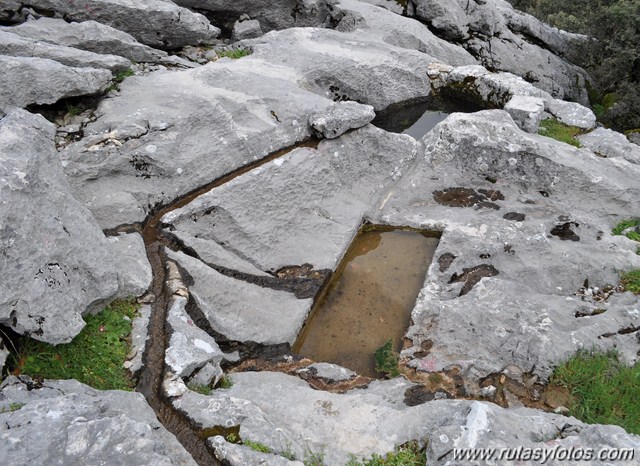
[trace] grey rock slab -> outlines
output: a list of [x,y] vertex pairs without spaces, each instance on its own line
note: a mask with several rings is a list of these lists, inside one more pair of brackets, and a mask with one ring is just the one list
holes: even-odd
[[143,367],[143,355],[146,348],[146,344],[149,338],[148,326],[152,309],[151,305],[146,304],[141,306],[138,312],[138,316],[133,319],[131,337],[131,350],[127,356],[127,360],[123,366],[133,374],[137,374]]
[[298,300],[292,293],[273,290],[224,276],[201,262],[182,253],[168,252],[169,258],[177,262],[189,275],[193,281],[189,291],[199,309],[204,315],[213,330],[230,340],[244,342],[252,342],[268,345],[286,343],[293,344],[309,312],[312,303],[311,299]]
[[193,8],[208,13],[210,17],[215,18],[216,25],[227,30],[232,30],[235,22],[244,15],[248,15],[251,20],[258,20],[264,32],[296,27],[321,27],[329,24],[333,4],[335,4],[335,0],[238,0],[231,2],[224,0],[177,0],[173,3],[189,8]]
[[103,100],[96,111],[97,120],[84,128],[85,139],[66,147],[60,154],[66,164],[65,171],[76,194],[91,209],[103,228],[113,228],[122,224],[142,221],[154,206],[167,203],[230,172],[311,137],[312,132],[307,123],[310,114],[328,107],[332,102],[295,86],[297,74],[287,67],[273,65],[250,56],[239,60],[223,59],[193,70],[174,72],[158,72],[145,76],[128,78],[120,85],[121,89],[116,97]]
[[208,443],[215,452],[216,457],[221,461],[232,466],[254,466],[258,465],[279,466],[304,466],[304,463],[300,461],[292,461],[280,456],[274,454],[258,452],[246,446],[227,442],[222,436],[216,436],[209,439]]
[[107,461],[111,464],[134,465],[173,465],[190,466],[196,464],[188,453],[173,435],[164,428],[141,393],[118,391],[98,391],[73,380],[63,381],[45,381],[41,388],[27,388],[27,384],[12,376],[3,381],[0,391],[0,409],[9,407],[12,402],[24,404],[20,409],[0,414],[0,456],[14,465],[49,464],[67,464],[102,465]]
[[364,105],[350,101],[348,102],[339,102],[322,112],[311,115],[309,121],[310,126],[314,129],[319,136],[329,139],[333,139],[343,134],[348,130],[360,128],[371,122],[376,116],[372,106]]
[[[506,112],[495,110],[466,114],[452,114],[424,137],[424,157],[395,185],[386,205],[371,221],[444,231],[412,317],[414,324],[407,334],[414,346],[403,353],[411,359],[427,339],[434,344],[428,356],[417,357],[410,363],[425,371],[439,371],[443,366],[465,368],[470,394],[479,390],[473,383],[512,364],[546,379],[555,365],[581,348],[597,347],[604,350],[617,346],[628,364],[637,360],[637,343],[634,336],[617,333],[623,329],[638,326],[640,299],[628,293],[617,293],[605,300],[591,298],[580,291],[585,280],[599,288],[619,283],[618,271],[639,268],[640,257],[635,254],[635,244],[608,233],[619,220],[637,215],[638,167],[620,158],[605,159],[555,140],[521,131]],[[442,268],[437,259],[446,253],[456,256],[450,266]],[[606,310],[598,317],[596,309]],[[475,269],[475,279],[468,274]]]
[[[451,452],[452,448],[513,447],[547,448],[586,445],[596,448],[607,446],[623,448],[638,448],[640,437],[628,434],[621,427],[584,424],[576,419],[525,408],[505,409],[494,404],[463,400],[438,400],[411,407],[396,402],[412,384],[403,379],[373,382],[369,387],[338,394],[313,389],[300,379],[280,373],[266,372],[232,373],[233,386],[229,389],[217,390],[210,396],[188,393],[173,401],[174,405],[202,426],[240,426],[240,438],[262,443],[279,455],[293,453],[297,459],[303,459],[313,453],[324,454],[324,464],[345,464],[352,454],[362,460],[374,454],[382,455],[410,440],[416,440],[421,444],[427,444],[427,464],[452,464]],[[210,442],[215,449],[230,448],[218,437]]]
[[169,370],[181,377],[188,377],[196,370],[204,366],[208,363],[212,363],[219,368],[219,364],[223,358],[223,354],[215,340],[203,330],[198,327],[193,321],[185,309],[189,298],[179,296],[174,296],[169,300],[167,321],[170,335],[169,343],[165,353],[165,362]]
[[516,95],[509,100],[503,108],[510,114],[516,124],[523,130],[530,133],[538,133],[539,126],[545,107],[544,101],[540,98]]
[[67,0],[29,0],[28,5],[35,9],[54,12],[55,16],[70,21],[80,22],[89,20],[93,20],[113,27],[130,34],[143,44],[162,49],[176,49],[184,46],[211,42],[219,35],[220,31],[209,23],[207,19],[202,15],[180,7],[172,2],[160,0],[93,0],[90,5],[82,2],[71,2]]
[[440,31],[442,35],[448,39],[458,40],[463,39],[468,37],[469,25],[469,20],[466,12],[458,1],[430,0],[417,0],[413,2],[415,6],[415,16],[420,19],[427,22],[434,28]]
[[32,104],[52,104],[64,98],[95,94],[104,90],[110,84],[112,76],[111,72],[105,69],[83,68],[68,67],[50,59],[22,57],[13,57],[0,55],[0,67],[3,71],[3,85],[0,89],[0,109],[7,113],[11,108],[20,107],[25,107]]
[[0,371],[3,371],[6,361],[10,354],[8,350],[3,346],[5,345],[0,344]]
[[67,66],[81,68],[107,69],[113,72],[123,71],[127,69],[131,66],[131,62],[127,59],[116,55],[110,55],[98,54],[69,47],[51,44],[50,43],[24,37],[8,32],[8,30],[0,30],[0,55],[19,57],[34,57],[50,59]]
[[424,53],[435,59],[454,66],[468,65],[477,63],[476,59],[462,47],[448,42],[436,36],[423,24],[415,19],[402,16],[386,9],[390,5],[398,5],[394,0],[382,0],[380,5],[373,5],[368,2],[352,0],[341,0],[337,6],[340,10],[342,16],[335,30],[349,32],[358,29],[363,30],[387,43],[398,47],[416,50]]
[[258,20],[248,20],[244,21],[236,21],[233,28],[232,37],[232,41],[236,41],[255,38],[262,36],[264,33]]
[[0,120],[0,248],[3,252],[3,259],[0,263],[0,321],[16,331],[50,343],[69,342],[85,325],[80,315],[97,312],[115,296],[118,286],[114,259],[110,245],[89,211],[72,196],[53,143],[56,128],[41,116],[17,110]]
[[350,370],[334,364],[326,363],[313,363],[303,370],[312,371],[316,377],[332,382],[340,382],[349,380],[357,376],[357,374]]
[[156,62],[167,57],[167,53],[140,43],[131,35],[102,23],[91,20],[69,23],[61,19],[43,17],[35,20],[30,21],[11,27],[1,29],[21,36],[88,51],[100,54],[111,54],[118,55],[139,63],[144,62]]
[[587,130],[594,128],[596,124],[596,117],[592,110],[577,103],[558,100],[548,100],[545,106],[545,110],[557,118],[561,122],[567,125],[576,127]]
[[591,150],[598,155],[605,157],[620,157],[634,164],[640,164],[640,146],[631,142],[622,134],[610,129],[602,128],[597,128],[588,133],[578,136],[577,138],[583,146]]
[[197,255],[204,263],[215,266],[223,267],[230,270],[257,276],[272,277],[269,274],[257,268],[250,262],[243,259],[217,242],[195,237],[184,231],[175,231],[170,233],[181,241],[184,246],[196,252]]
[[207,386],[210,385],[216,385],[223,375],[223,372],[219,364],[212,364],[210,361],[201,368],[197,370],[190,380],[190,383],[194,383]]
[[388,189],[409,167],[418,150],[418,142],[409,136],[389,133],[369,125],[335,139],[322,141],[317,150],[306,148],[299,149],[234,179],[197,198],[189,204],[165,215],[161,221],[176,231],[184,231],[201,239],[218,242],[264,271],[275,271],[286,266],[310,263],[316,269],[335,268],[369,210],[381,202]]
[[108,237],[108,240],[114,253],[119,286],[118,293],[118,297],[125,298],[137,297],[143,295],[151,286],[153,277],[150,263],[147,257],[145,246],[142,237],[138,232]]
[[282,31],[273,31],[260,38],[242,42],[253,49],[253,56],[280,66],[286,66],[295,70],[298,76],[298,85],[331,100],[337,101],[350,100],[373,106],[377,112],[392,104],[414,99],[426,98],[431,92],[427,72],[428,64],[436,59],[418,51],[392,46],[366,31],[356,31],[348,33],[325,29],[305,28],[295,28]]

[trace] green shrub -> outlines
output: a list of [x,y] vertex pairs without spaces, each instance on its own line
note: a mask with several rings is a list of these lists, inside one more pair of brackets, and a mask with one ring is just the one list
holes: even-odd
[[424,466],[426,463],[426,455],[425,451],[420,449],[418,443],[414,441],[412,441],[383,456],[373,455],[370,460],[359,461],[355,458],[350,459],[346,466],[380,466],[384,465],[393,466]]
[[623,285],[626,290],[636,294],[640,294],[640,269],[636,269],[622,274],[621,280],[621,284]]
[[226,376],[223,376],[220,380],[218,386],[219,388],[226,389],[230,388],[233,386],[233,382],[232,379]]
[[[635,227],[640,225],[640,218],[624,219],[616,225],[612,230],[612,235],[622,235],[624,231],[629,228]],[[640,242],[640,233],[634,231],[630,231],[625,236],[630,239]]]
[[25,337],[19,343],[19,353],[16,358],[17,362],[14,372],[47,379],[74,379],[98,389],[106,390],[110,389],[131,390],[134,384],[128,373],[123,367],[129,348],[129,338],[132,328],[132,320],[136,315],[139,305],[132,301],[116,301],[97,315],[85,316],[86,326],[70,343],[55,346]]
[[393,340],[389,338],[382,347],[375,351],[374,355],[375,361],[375,370],[391,378],[399,376],[400,372],[398,366],[398,355],[393,349]]
[[212,394],[212,389],[210,386],[197,383],[193,382],[191,382],[187,384],[187,386],[191,391],[204,395],[208,396]]
[[640,404],[637,397],[640,392],[640,364],[630,367],[626,366],[619,362],[616,352],[600,353],[585,351],[580,351],[574,356],[556,368],[549,384],[564,387],[572,394],[574,401],[568,407],[571,415],[587,423],[612,424],[621,426],[631,433],[640,434]]
[[575,137],[583,132],[581,129],[571,126],[566,125],[554,119],[547,119],[542,121],[541,120],[539,134],[540,134],[577,147],[581,146],[579,141]]
[[249,55],[253,52],[251,50],[243,48],[234,49],[215,51],[219,58],[225,58],[238,59]]

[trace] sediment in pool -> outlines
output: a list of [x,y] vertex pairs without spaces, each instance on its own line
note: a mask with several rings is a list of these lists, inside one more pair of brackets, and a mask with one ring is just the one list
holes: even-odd
[[404,335],[410,323],[411,313],[439,240],[439,233],[412,229],[366,226],[358,233],[329,284],[318,298],[310,316],[293,349],[296,353],[313,360],[337,364],[369,377],[380,377],[375,370],[374,352],[390,338],[394,340],[394,349],[400,352]]

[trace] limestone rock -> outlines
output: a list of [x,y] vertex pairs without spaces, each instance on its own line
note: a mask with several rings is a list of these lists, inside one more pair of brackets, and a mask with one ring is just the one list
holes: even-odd
[[232,466],[254,466],[258,465],[279,466],[302,466],[305,464],[300,461],[291,461],[283,457],[274,454],[258,452],[246,446],[236,444],[227,442],[222,436],[215,436],[208,440],[209,445],[213,448],[218,459]]
[[80,315],[98,312],[116,294],[118,282],[112,253],[108,242],[88,210],[72,197],[53,143],[55,128],[42,117],[18,109],[0,121],[0,156],[2,172],[0,178],[0,248],[3,252],[3,260],[0,264],[0,321],[22,334],[29,334],[34,338],[52,343],[69,342],[85,325]]
[[[224,276],[195,259],[180,253],[168,252],[169,257],[185,269],[195,282],[188,288],[199,309],[204,315],[212,329],[229,340],[270,345],[285,343],[293,344],[306,318],[312,303],[310,299],[299,300],[292,294],[282,291],[276,291]],[[194,325],[193,332],[198,329]]]
[[541,98],[522,96],[517,95],[511,98],[503,108],[510,114],[514,121],[521,129],[530,133],[537,133],[539,126],[545,107],[544,102]]
[[0,414],[0,456],[15,465],[41,464],[68,464],[103,465],[107,461],[112,464],[161,465],[195,466],[195,462],[174,436],[164,428],[141,394],[132,392],[95,390],[74,380],[62,381],[45,381],[39,389],[28,388],[30,381],[11,376],[6,379],[0,388],[0,412],[12,404],[22,406],[17,410]]
[[631,142],[622,134],[606,128],[598,128],[586,134],[577,137],[581,144],[585,147],[590,149],[598,155],[605,157],[621,157],[632,163],[640,165],[640,146]]
[[71,2],[67,0],[29,0],[28,5],[38,11],[45,11],[54,12],[56,16],[66,20],[78,22],[92,20],[108,25],[130,34],[143,44],[162,49],[174,49],[189,45],[212,41],[219,35],[220,31],[209,23],[207,19],[202,15],[180,7],[171,2],[159,0],[93,0],[89,6],[79,2]]
[[144,62],[155,62],[167,57],[167,53],[139,43],[133,36],[107,25],[91,20],[69,23],[61,19],[43,17],[37,20],[29,21],[3,30],[20,36],[101,54],[111,54],[118,55],[139,63]]
[[146,347],[146,343],[149,339],[148,326],[152,309],[150,305],[146,304],[141,306],[137,317],[133,319],[133,325],[131,335],[131,350],[127,356],[127,360],[125,363],[125,367],[134,375],[138,373],[143,368],[142,359]]
[[596,124],[596,116],[591,110],[575,102],[567,102],[555,99],[557,100],[548,100],[545,105],[545,110],[554,116],[561,122],[567,125],[576,127],[588,130],[594,128]]
[[321,113],[314,114],[310,117],[309,124],[315,130],[317,134],[328,139],[334,139],[349,130],[363,127],[375,118],[375,113],[372,106],[364,106],[355,102],[340,102]]
[[131,66],[131,62],[125,58],[114,55],[108,55],[98,54],[69,47],[51,44],[49,43],[23,37],[11,33],[6,30],[0,30],[0,55],[19,57],[35,57],[49,59],[70,67],[99,69],[102,68],[115,72],[126,70]]
[[111,83],[112,73],[106,69],[78,68],[69,67],[48,59],[23,57],[12,57],[0,55],[0,67],[3,71],[3,85],[0,89],[0,109],[7,113],[11,108],[20,107],[25,107],[32,104],[52,104],[63,98],[95,94],[104,90]]
[[232,41],[236,41],[255,38],[262,36],[264,33],[262,29],[258,20],[247,20],[245,21],[238,21],[234,24],[232,36]]
[[313,371],[315,376],[331,383],[341,382],[349,380],[355,377],[356,375],[353,371],[330,363],[314,363],[303,370],[308,371]]
[[10,354],[8,350],[4,347],[4,344],[0,343],[0,371],[2,371],[6,362],[6,361]]
[[109,237],[108,240],[111,245],[115,258],[119,284],[118,297],[126,299],[143,295],[151,286],[152,280],[152,273],[151,266],[148,260],[144,243],[139,232]]

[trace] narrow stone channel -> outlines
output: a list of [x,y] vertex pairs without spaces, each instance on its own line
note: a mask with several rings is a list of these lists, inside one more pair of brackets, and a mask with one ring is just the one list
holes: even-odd
[[148,329],[149,338],[144,357],[144,364],[137,390],[142,393],[162,424],[171,431],[199,465],[215,465],[220,463],[206,444],[206,438],[210,433],[192,424],[186,416],[180,413],[173,408],[162,392],[165,351],[167,344],[166,322],[167,306],[167,296],[165,290],[165,267],[164,240],[160,232],[161,226],[160,219],[166,214],[187,204],[197,197],[253,169],[280,157],[299,147],[317,147],[318,140],[308,140],[293,147],[278,151],[262,159],[249,164],[210,183],[176,200],[152,214],[143,225],[142,234],[153,273],[153,282],[152,291],[155,297]]

